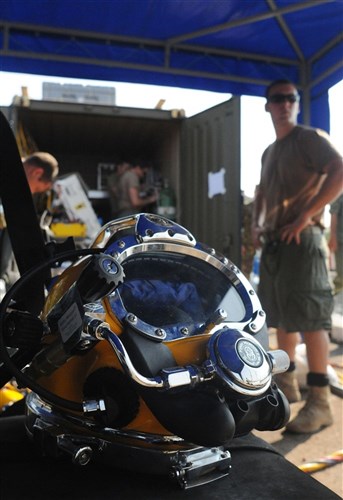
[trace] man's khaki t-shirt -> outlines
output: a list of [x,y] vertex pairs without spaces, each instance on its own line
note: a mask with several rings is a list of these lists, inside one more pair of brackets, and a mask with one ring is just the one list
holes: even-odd
[[[335,158],[339,158],[341,156],[331,143],[328,136],[324,131],[304,126],[297,126],[285,137],[276,141],[265,150],[262,157],[262,168],[259,189],[265,201],[263,226],[266,232],[271,231],[276,231],[285,225],[294,221],[310,199],[317,194],[325,178],[324,168]],[[312,217],[314,224],[322,225],[323,210]]]

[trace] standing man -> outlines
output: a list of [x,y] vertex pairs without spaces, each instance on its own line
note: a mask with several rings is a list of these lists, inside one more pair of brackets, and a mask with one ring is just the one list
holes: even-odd
[[115,170],[108,178],[108,189],[110,198],[111,218],[113,221],[118,215],[119,206],[118,203],[118,187],[119,181],[122,175],[130,168],[130,164],[125,161],[120,161],[116,166]]
[[120,177],[118,182],[117,191],[118,203],[119,209],[118,216],[121,217],[138,213],[144,211],[144,208],[157,201],[157,196],[154,194],[143,198],[140,196],[141,186],[141,181],[144,179],[147,169],[141,161],[136,160],[130,166]]
[[265,110],[270,113],[276,133],[276,141],[267,148],[262,157],[261,180],[256,192],[252,222],[253,236],[256,248],[263,242],[260,270],[259,297],[267,315],[268,326],[276,328],[279,348],[287,352],[291,361],[289,370],[276,379],[290,402],[301,400],[295,369],[295,351],[301,331],[306,345],[309,372],[307,376],[308,394],[307,401],[294,420],[286,426],[287,431],[299,433],[312,433],[332,424],[333,419],[329,399],[330,392],[327,370],[329,351],[328,329],[330,329],[333,300],[326,264],[326,243],[324,238],[322,220],[324,207],[339,195],[343,187],[343,171],[342,158],[330,142],[325,132],[296,124],[299,111],[299,94],[294,84],[286,80],[277,80],[267,88]]

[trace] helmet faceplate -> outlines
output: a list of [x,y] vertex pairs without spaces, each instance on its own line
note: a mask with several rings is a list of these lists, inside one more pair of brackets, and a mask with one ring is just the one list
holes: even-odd
[[192,234],[176,223],[159,216],[147,214],[140,214],[117,220],[106,225],[96,238],[94,246],[117,259],[123,267],[126,279],[108,299],[112,313],[123,322],[127,321],[142,334],[158,340],[172,340],[201,333],[215,327],[221,328],[225,324],[231,328],[238,328],[254,335],[264,326],[265,316],[256,294],[248,281],[235,265],[228,259],[214,250],[196,241]]

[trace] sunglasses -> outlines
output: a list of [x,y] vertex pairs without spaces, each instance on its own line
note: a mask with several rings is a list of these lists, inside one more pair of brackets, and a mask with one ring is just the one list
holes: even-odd
[[298,94],[275,94],[268,97],[268,102],[273,103],[282,103],[288,101],[286,102],[293,103],[298,102],[300,98]]

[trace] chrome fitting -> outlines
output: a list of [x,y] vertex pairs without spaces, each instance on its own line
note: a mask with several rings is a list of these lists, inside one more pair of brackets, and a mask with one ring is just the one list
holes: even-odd
[[272,367],[272,375],[286,372],[289,367],[290,364],[290,360],[288,355],[285,351],[281,350],[277,349],[279,350],[268,351],[267,353],[270,359]]
[[106,409],[105,403],[103,399],[99,399],[101,400],[87,400],[83,401],[83,412],[85,413],[89,413],[97,411],[105,411]]

